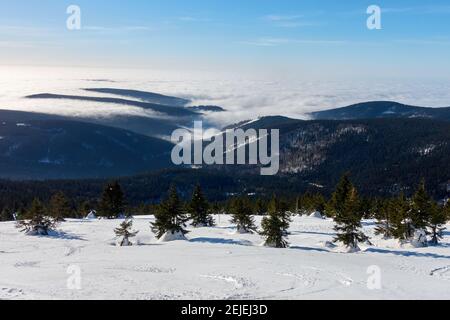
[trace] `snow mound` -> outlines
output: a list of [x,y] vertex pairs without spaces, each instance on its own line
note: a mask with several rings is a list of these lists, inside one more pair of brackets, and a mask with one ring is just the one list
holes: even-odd
[[168,231],[157,241],[160,242],[167,242],[176,241],[187,240],[187,239],[183,233],[184,232],[176,231],[177,232]]
[[325,241],[323,244],[323,246],[329,249],[335,249],[337,247],[336,244],[332,243],[334,242],[329,241]]
[[239,226],[233,234],[251,234],[254,233],[250,230],[246,230],[245,228],[240,227]]
[[95,211],[91,211],[85,218],[87,220],[92,220],[97,219],[96,214],[96,212]]
[[118,247],[124,247],[133,246],[133,243],[128,239],[118,239],[115,244]]
[[358,246],[346,246],[342,244],[340,244],[334,248],[334,252],[339,253],[356,253],[361,251],[360,247]]
[[309,215],[309,217],[314,218],[323,219],[323,217],[321,213],[317,211],[314,212]]
[[425,231],[423,230],[416,230],[413,238],[411,241],[411,246],[414,248],[420,248],[427,247],[427,235]]

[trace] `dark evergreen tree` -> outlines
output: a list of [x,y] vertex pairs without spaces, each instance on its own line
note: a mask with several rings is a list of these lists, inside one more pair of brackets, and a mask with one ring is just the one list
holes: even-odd
[[431,198],[426,191],[425,187],[425,183],[426,182],[422,181],[412,199],[411,221],[413,225],[416,230],[426,230],[429,221],[432,213],[432,202]]
[[336,188],[336,190],[333,194],[330,202],[328,206],[329,209],[333,215],[336,223],[335,229],[337,235],[334,241],[336,242],[340,241],[341,242],[352,251],[359,250],[358,243],[359,242],[367,241],[368,239],[361,230],[361,221],[363,217],[356,188],[351,183],[348,175],[344,175]]
[[266,246],[274,247],[279,248],[286,248],[288,245],[287,240],[285,239],[289,225],[290,220],[286,219],[285,211],[281,208],[280,204],[276,197],[274,196],[268,207],[268,215],[263,218],[261,226],[263,230],[260,234],[266,238],[265,243]]
[[446,216],[446,220],[447,222],[450,221],[450,202],[447,202],[444,206],[444,211]]
[[101,217],[103,217],[111,219],[119,217],[120,215],[124,213],[125,204],[124,203],[124,194],[119,184],[117,181],[110,183],[105,187],[99,205],[97,214]]
[[414,234],[414,228],[411,217],[411,203],[405,198],[404,194],[400,194],[397,198],[392,199],[390,202],[390,208],[389,206],[391,220],[392,232],[394,237],[402,241],[407,241],[413,238]]
[[276,212],[280,212],[279,213],[278,215],[281,220],[283,232],[284,236],[289,234],[288,230],[291,222],[291,217],[292,213],[289,210],[289,205],[287,201],[281,200],[276,197],[274,194],[268,206],[268,211]]
[[213,214],[221,214],[223,210],[221,206],[220,206],[218,202],[214,202],[211,206],[210,208],[210,212]]
[[138,231],[132,231],[133,222],[131,219],[127,219],[121,223],[119,227],[114,230],[115,233],[117,237],[122,237],[121,241],[119,243],[120,246],[132,246],[130,239],[131,238],[135,237],[138,233]]
[[185,229],[186,223],[189,219],[186,214],[183,204],[178,195],[176,187],[172,186],[169,191],[168,197],[163,201],[160,204],[156,209],[155,214],[155,222],[151,224],[152,231],[155,233],[157,238],[160,239],[164,234],[169,232],[173,234],[185,234],[189,232]]
[[395,213],[396,209],[396,201],[390,199],[383,202],[381,201],[377,201],[377,211],[375,215],[377,219],[377,225],[375,229],[375,235],[382,235],[384,239],[389,239],[393,237],[394,233],[394,227],[392,223],[392,217]]
[[209,204],[207,200],[204,196],[201,189],[200,185],[197,185],[193,193],[191,201],[188,207],[193,226],[198,227],[209,227],[214,226],[214,221],[213,217],[209,213]]
[[430,244],[433,245],[438,245],[439,240],[443,239],[443,231],[446,229],[445,226],[447,219],[445,208],[439,206],[433,202],[431,208],[431,214],[429,222],[429,227],[430,231],[429,233],[431,237]]
[[7,207],[6,207],[2,209],[0,215],[0,221],[4,222],[9,221],[10,221],[14,220],[13,215],[13,214],[12,210]]
[[73,211],[69,201],[65,195],[61,192],[57,192],[51,197],[49,205],[49,214],[56,222],[60,222],[65,221],[65,218],[69,218],[72,214]]
[[252,213],[252,209],[248,202],[248,199],[240,198],[233,199],[230,209],[232,217],[231,222],[237,226],[237,233],[249,233],[256,230]]
[[255,203],[255,207],[254,211],[255,215],[257,215],[261,216],[266,214],[268,209],[267,206],[267,205],[263,199],[259,198],[258,198]]
[[81,218],[85,218],[94,208],[95,206],[89,201],[84,201],[78,205],[77,210],[77,216]]
[[46,215],[45,208],[42,204],[38,199],[34,199],[31,206],[25,215],[27,220],[22,220],[17,222],[17,227],[23,229],[21,230],[31,235],[48,235],[50,230],[51,230],[57,225],[51,218]]

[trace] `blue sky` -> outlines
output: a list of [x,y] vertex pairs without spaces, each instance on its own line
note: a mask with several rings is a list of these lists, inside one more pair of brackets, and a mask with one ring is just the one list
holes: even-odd
[[[359,0],[336,1],[326,0],[137,0],[126,1],[114,0],[74,0],[70,1],[54,0],[0,0],[0,64],[55,65],[78,65],[116,67],[178,68],[239,70],[244,69],[289,72],[319,73],[324,76],[347,73],[357,76],[369,77],[403,75],[411,77],[444,77],[450,73],[450,4],[447,0],[422,1],[416,0],[401,1]],[[71,4],[77,4],[82,10],[82,30],[69,32],[66,27],[66,8]],[[382,30],[370,30],[366,29],[367,7],[373,3],[382,7]]]

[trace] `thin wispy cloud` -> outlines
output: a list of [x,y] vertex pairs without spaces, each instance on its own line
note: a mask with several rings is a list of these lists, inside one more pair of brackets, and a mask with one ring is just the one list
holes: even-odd
[[266,19],[265,20],[274,22],[285,21],[291,21],[300,19],[304,17],[304,15],[268,15],[262,18]]
[[0,25],[0,33],[1,35],[12,36],[25,36],[30,37],[43,36],[41,35],[46,34],[51,31],[49,30],[51,29],[42,27],[34,26],[30,26],[10,25]]
[[89,26],[82,26],[82,30],[98,32],[119,32],[146,31],[151,31],[154,29],[148,26],[138,26],[140,25],[132,26],[123,26],[111,27],[91,25],[87,25]]
[[177,18],[178,21],[187,22],[208,22],[212,20],[208,18],[202,18],[191,16],[182,16]]
[[429,46],[430,45],[450,45],[450,39],[400,39],[395,41],[396,43],[414,45],[424,46],[425,45]]
[[347,41],[337,40],[317,40],[303,39],[281,38],[260,38],[255,40],[243,41],[239,42],[242,44],[255,46],[268,47],[275,47],[284,45],[295,44],[299,45],[303,44],[312,45],[340,45],[347,44]]
[[34,46],[34,44],[26,42],[8,41],[0,41],[0,48],[33,48]]
[[305,15],[301,14],[293,15],[286,15],[273,14],[262,17],[263,20],[271,24],[276,27],[287,28],[294,28],[303,27],[318,26],[324,23],[317,21],[311,21],[309,17]]

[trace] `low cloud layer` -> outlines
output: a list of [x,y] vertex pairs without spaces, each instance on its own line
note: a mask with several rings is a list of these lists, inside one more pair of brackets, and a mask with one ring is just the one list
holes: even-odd
[[[36,68],[2,68],[0,75],[0,109],[8,109],[66,115],[106,117],[114,115],[127,114],[155,117],[158,115],[141,108],[98,103],[58,100],[47,100],[41,101],[22,99],[26,95],[44,93],[109,96],[102,94],[93,94],[79,89],[87,87],[109,87],[142,90],[192,99],[194,105],[219,105],[228,110],[223,113],[212,113],[206,117],[219,127],[241,121],[269,115],[282,115],[306,120],[309,112],[339,107],[365,101],[382,100],[390,100],[408,104],[431,107],[439,107],[450,106],[450,81],[424,80],[376,80],[372,81],[342,80],[310,80],[276,77],[246,77],[239,75],[231,75],[199,73],[184,73],[156,71],[84,69],[71,70]],[[96,83],[94,79],[100,79],[111,83]]]

